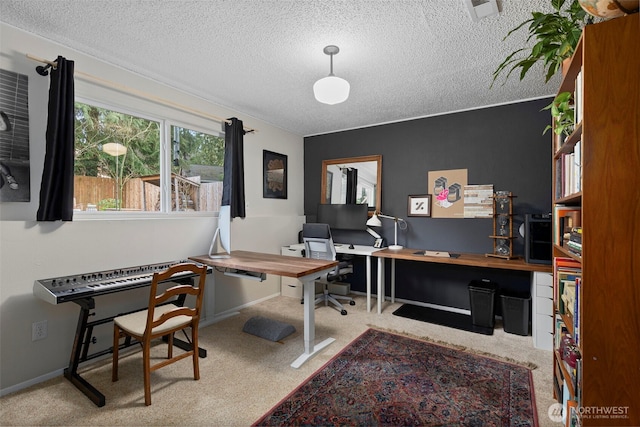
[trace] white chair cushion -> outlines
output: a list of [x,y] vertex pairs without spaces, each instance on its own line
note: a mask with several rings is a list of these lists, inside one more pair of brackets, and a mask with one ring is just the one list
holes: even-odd
[[[120,327],[123,330],[129,333],[140,336],[144,334],[148,313],[147,309],[140,311],[117,317],[114,319],[114,323]],[[180,326],[186,326],[190,323],[192,318],[190,316],[180,315],[169,320],[153,329],[154,334],[170,330]],[[154,316],[154,320],[158,319],[163,314],[179,308],[174,303],[155,307]]]

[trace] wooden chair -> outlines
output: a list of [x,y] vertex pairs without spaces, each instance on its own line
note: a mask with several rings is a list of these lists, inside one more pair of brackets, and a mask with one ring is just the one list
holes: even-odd
[[[135,339],[142,345],[143,357],[145,406],[151,405],[150,373],[160,368],[187,357],[191,356],[193,361],[194,380],[199,380],[198,329],[207,270],[205,266],[188,263],[175,265],[162,272],[154,274],[151,286],[148,309],[116,317],[114,321],[114,329],[112,375],[112,381],[118,381],[118,370],[119,344],[120,338]],[[152,340],[159,338],[168,336],[168,354],[167,359],[151,366],[150,353]],[[191,328],[191,349],[183,353],[173,356],[173,337],[175,332],[187,328]],[[193,285],[176,284],[158,295],[158,283],[169,281],[185,272],[190,272],[198,275]],[[195,303],[193,308],[175,305],[176,299],[195,296]]]

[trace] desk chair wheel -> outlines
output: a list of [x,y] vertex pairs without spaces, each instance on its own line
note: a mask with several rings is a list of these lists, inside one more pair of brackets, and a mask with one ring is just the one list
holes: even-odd
[[344,309],[343,309],[340,311],[341,315],[347,315],[347,311]]
[[355,301],[353,300],[352,300],[348,303],[353,306],[355,305]]

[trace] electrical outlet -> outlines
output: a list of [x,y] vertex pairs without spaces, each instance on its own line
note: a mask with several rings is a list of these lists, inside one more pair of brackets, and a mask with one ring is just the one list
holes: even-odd
[[35,322],[32,323],[32,341],[35,341],[45,339],[47,336],[47,328],[48,324],[46,319],[41,321]]

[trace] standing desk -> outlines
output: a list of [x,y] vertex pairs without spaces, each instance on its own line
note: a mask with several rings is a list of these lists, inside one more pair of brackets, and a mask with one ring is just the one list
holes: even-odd
[[211,259],[207,254],[188,258],[223,271],[228,270],[233,270],[237,272],[248,272],[263,273],[296,278],[302,282],[304,287],[304,352],[290,365],[294,368],[298,368],[335,340],[334,338],[328,338],[316,345],[315,340],[315,279],[333,270],[338,263],[337,261],[332,261],[303,258],[295,258],[279,255],[245,251],[232,251],[230,258],[223,258]]
[[382,302],[385,298],[384,267],[384,259],[387,258],[391,259],[391,303],[395,303],[395,262],[397,259],[404,260],[465,266],[524,271],[537,272],[552,272],[552,267],[549,265],[535,264],[530,264],[521,259],[515,259],[509,260],[486,256],[481,254],[461,253],[457,253],[458,257],[446,257],[430,256],[424,255],[424,250],[404,248],[399,250],[392,250],[388,248],[371,254],[378,259],[377,282],[377,292],[378,314],[381,314],[382,308]]
[[[372,280],[371,269],[371,257],[374,253],[382,250],[384,248],[376,248],[372,246],[360,245],[354,245],[351,249],[349,244],[335,243],[336,253],[340,254],[349,255],[364,256],[366,259],[366,285],[367,299],[366,304],[367,308],[367,312],[371,312],[371,284]],[[302,251],[305,247],[304,244],[296,244],[287,246],[287,249],[301,256]]]

